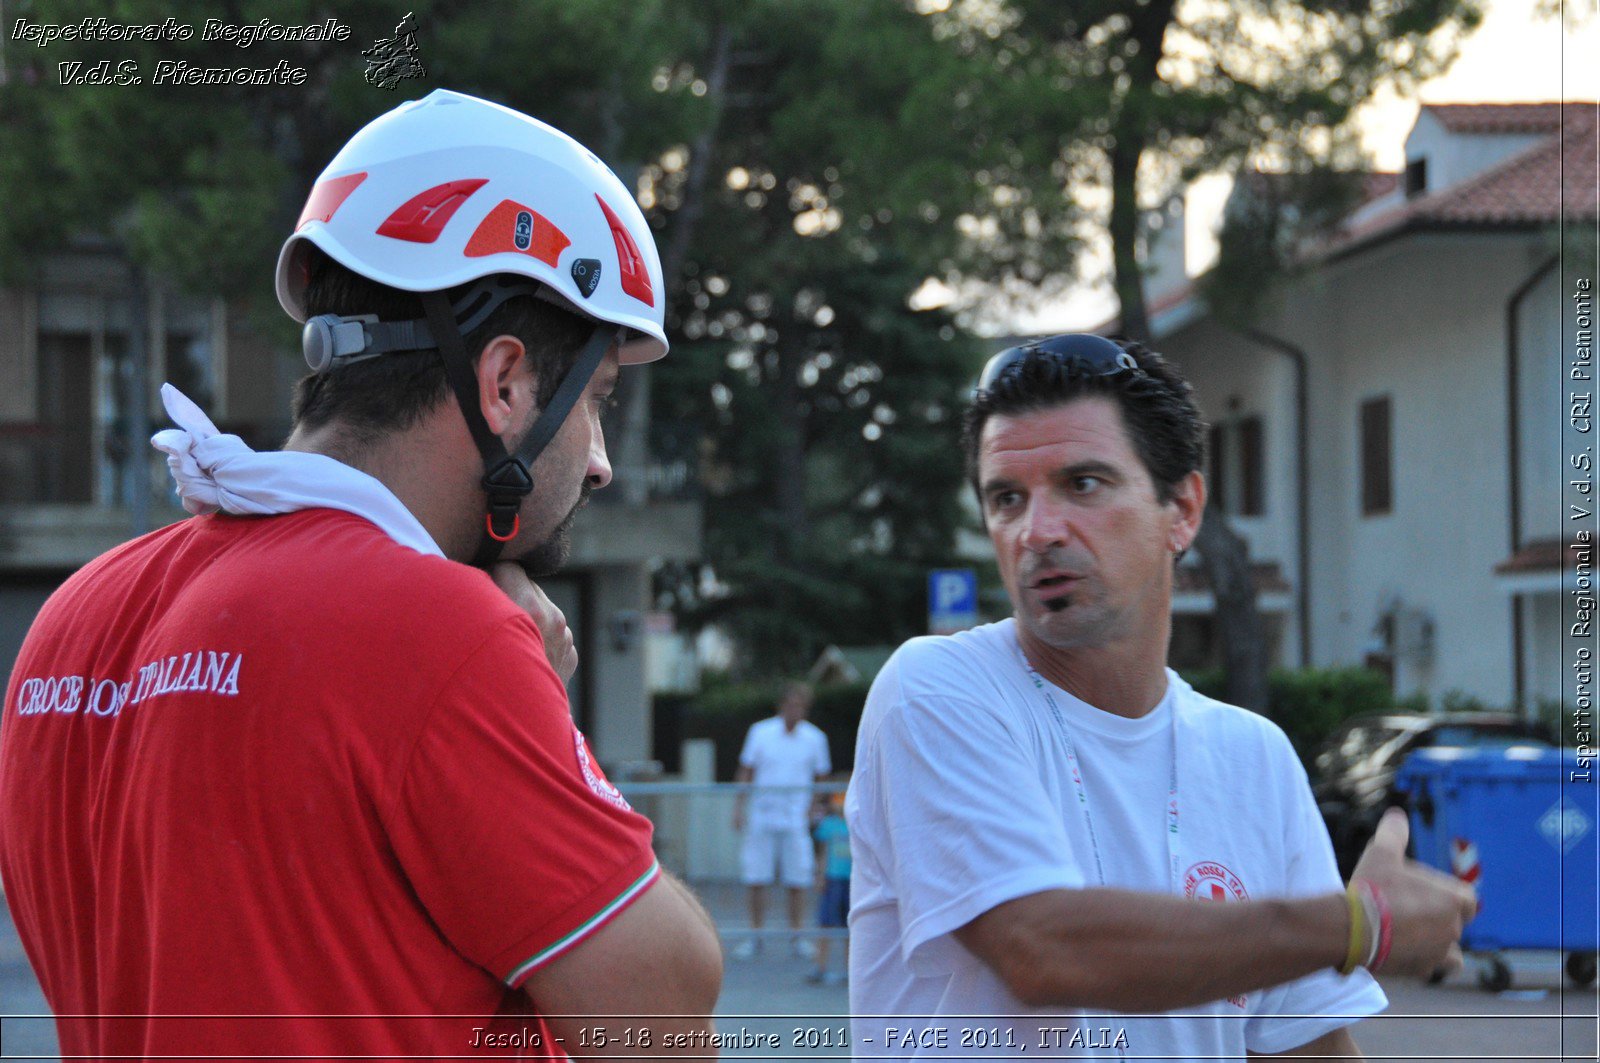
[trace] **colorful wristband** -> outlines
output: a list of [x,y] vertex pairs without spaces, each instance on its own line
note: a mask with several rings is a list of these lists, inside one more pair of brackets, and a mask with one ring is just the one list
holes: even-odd
[[1378,912],[1378,925],[1377,946],[1373,957],[1367,964],[1369,972],[1376,973],[1382,969],[1388,958],[1392,942],[1392,912],[1382,892],[1373,883],[1362,883],[1369,892]]
[[1356,883],[1352,882],[1347,888],[1346,897],[1350,920],[1349,938],[1345,960],[1338,970],[1340,975],[1349,975],[1360,965],[1366,953],[1368,937],[1365,927],[1365,908]]

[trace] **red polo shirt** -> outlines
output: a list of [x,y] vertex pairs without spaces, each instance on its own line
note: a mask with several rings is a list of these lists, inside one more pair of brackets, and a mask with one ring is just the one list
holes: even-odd
[[78,572],[45,604],[18,657],[0,720],[0,874],[22,939],[58,1021],[62,1053],[70,1055],[505,1055],[507,1044],[555,1055],[520,981],[649,888],[657,873],[648,821],[628,808],[589,756],[535,627],[480,571],[400,546],[362,517],[314,508],[276,517],[198,516],[115,549]]

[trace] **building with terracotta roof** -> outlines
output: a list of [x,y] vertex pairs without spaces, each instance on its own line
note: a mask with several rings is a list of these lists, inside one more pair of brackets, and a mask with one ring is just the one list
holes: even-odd
[[[1569,511],[1572,456],[1595,444],[1585,404],[1593,385],[1569,379],[1576,364],[1592,366],[1594,245],[1569,234],[1565,247],[1585,246],[1588,258],[1561,260],[1559,230],[1593,236],[1597,223],[1596,103],[1425,105],[1407,140],[1404,172],[1367,176],[1362,201],[1332,236],[1306,251],[1305,270],[1287,284],[1253,328],[1236,330],[1215,319],[1187,281],[1149,292],[1155,344],[1193,380],[1212,435],[1211,480],[1233,525],[1250,543],[1276,664],[1324,666],[1365,663],[1390,673],[1397,696],[1458,691],[1489,704],[1523,708],[1563,700],[1575,602],[1561,581],[1593,561],[1571,548],[1580,525],[1596,537],[1595,505]],[[1193,576],[1176,602],[1174,652],[1200,653],[1210,641],[1210,592]],[[1234,195],[1249,195],[1271,177],[1240,180]]]

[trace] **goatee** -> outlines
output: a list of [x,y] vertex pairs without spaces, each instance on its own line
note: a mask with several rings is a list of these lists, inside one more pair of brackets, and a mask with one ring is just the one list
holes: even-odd
[[546,539],[519,558],[518,562],[532,580],[554,575],[564,566],[569,558],[571,549],[570,530],[578,510],[586,505],[592,488],[586,481],[580,489],[580,497],[570,511]]

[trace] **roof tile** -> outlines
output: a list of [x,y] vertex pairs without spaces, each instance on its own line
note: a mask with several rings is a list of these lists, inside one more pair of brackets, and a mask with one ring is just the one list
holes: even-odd
[[[1558,113],[1564,123],[1560,132],[1462,182],[1412,200],[1366,220],[1341,234],[1324,251],[1339,252],[1399,229],[1472,226],[1515,227],[1595,220],[1600,212],[1600,193],[1597,189],[1597,103],[1571,103]],[[1523,108],[1533,112],[1561,105],[1493,105],[1502,111]]]
[[1425,104],[1422,109],[1432,115],[1451,133],[1469,134],[1478,133],[1554,133],[1562,127],[1562,103],[1558,102],[1540,103],[1479,103]]

